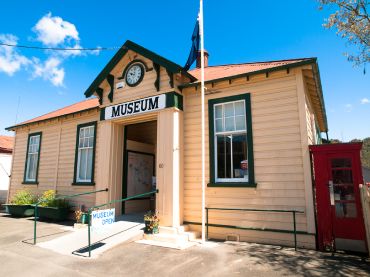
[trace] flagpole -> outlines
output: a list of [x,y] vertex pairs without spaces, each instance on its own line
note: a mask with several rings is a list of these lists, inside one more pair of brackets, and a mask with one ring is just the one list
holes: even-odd
[[204,40],[203,17],[203,0],[200,0],[199,24],[200,31],[201,61],[201,129],[202,127],[201,135],[201,139],[202,171],[202,243],[205,243],[205,115],[204,106],[205,102],[204,97],[205,92],[204,81]]

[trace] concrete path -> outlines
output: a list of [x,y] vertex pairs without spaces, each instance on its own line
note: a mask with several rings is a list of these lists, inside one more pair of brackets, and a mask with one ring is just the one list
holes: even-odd
[[[309,250],[300,250],[296,252],[290,248],[244,243],[211,243],[204,246],[195,246],[182,251],[134,243],[119,245],[105,252],[99,257],[95,259],[73,257],[69,255],[63,255],[50,250],[32,245],[33,221],[28,219],[14,219],[0,213],[0,276],[25,276],[29,277],[50,276],[56,277],[61,276],[189,276],[327,276],[370,276],[370,260],[363,260],[357,256],[325,253]],[[61,230],[62,225],[47,223],[39,223],[39,231],[40,241],[54,237],[58,237],[69,232]]]

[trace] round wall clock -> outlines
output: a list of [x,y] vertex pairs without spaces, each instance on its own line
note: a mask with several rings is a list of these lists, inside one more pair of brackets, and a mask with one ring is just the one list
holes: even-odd
[[126,71],[125,80],[127,85],[131,87],[137,86],[142,80],[144,76],[145,69],[143,64],[139,62],[129,65]]

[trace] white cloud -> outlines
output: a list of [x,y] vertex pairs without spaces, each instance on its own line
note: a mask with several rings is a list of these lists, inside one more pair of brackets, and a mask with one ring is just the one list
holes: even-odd
[[369,104],[370,102],[370,100],[368,98],[364,98],[362,99],[361,100],[361,104]]
[[33,28],[33,30],[37,35],[37,39],[45,45],[50,46],[55,46],[72,42],[77,45],[79,40],[79,35],[75,25],[67,21],[64,21],[61,17],[55,16],[53,17],[50,12],[42,17],[36,24]]
[[[11,76],[22,68],[22,66],[27,66],[30,62],[30,60],[24,56],[18,53],[14,47],[4,46],[0,46],[0,73],[1,71]],[[16,36],[9,34],[0,34],[0,42],[8,44],[17,44],[17,42],[18,38]]]
[[353,108],[353,105],[351,104],[346,104],[345,107],[346,112],[351,112]]
[[60,67],[62,61],[56,57],[49,57],[44,63],[40,63],[40,61],[36,59],[34,61],[34,69],[33,76],[34,78],[39,77],[40,77],[51,82],[54,86],[64,86],[63,82],[64,80],[65,72],[63,67]]
[[[65,70],[62,63],[70,57],[89,55],[98,55],[101,49],[85,51],[78,50],[82,47],[80,41],[79,34],[76,27],[73,23],[64,20],[58,16],[53,16],[50,12],[38,20],[32,30],[36,35],[36,40],[41,42],[43,46],[77,49],[75,50],[55,51],[47,50],[43,52],[46,54],[46,60],[42,60],[36,56],[28,57],[21,55],[16,47],[0,46],[0,73],[3,72],[11,76],[15,73],[23,68],[33,69],[32,73],[32,78],[41,78],[52,83],[56,87],[64,87]],[[11,34],[0,34],[0,42],[8,44],[17,44],[18,38]],[[40,54],[34,51],[35,55]]]

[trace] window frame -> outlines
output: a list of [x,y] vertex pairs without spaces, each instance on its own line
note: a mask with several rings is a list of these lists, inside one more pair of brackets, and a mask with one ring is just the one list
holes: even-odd
[[[22,184],[32,184],[37,185],[39,184],[38,179],[39,168],[40,158],[41,148],[42,136],[42,132],[37,132],[33,133],[29,133],[28,136],[27,145],[27,149],[26,153],[25,162],[24,175]],[[27,180],[27,173],[28,159],[30,142],[31,138],[36,136],[39,136],[39,145],[38,149],[36,171],[35,175],[35,180]]]
[[[210,181],[208,184],[209,187],[256,187],[254,172],[254,164],[252,123],[251,103],[250,98],[250,93],[218,98],[208,100],[208,110],[209,132],[209,159]],[[229,102],[234,102],[244,100],[245,105],[246,127],[247,146],[248,154],[247,152],[248,164],[248,181],[233,180],[227,180],[217,181],[216,177],[215,136],[215,126],[214,109],[215,105],[220,104],[225,104]]]
[[[92,121],[94,122],[90,122],[77,125],[76,138],[75,152],[74,173],[73,181],[72,185],[85,186],[94,186],[95,184],[94,178],[95,168],[95,161],[96,147],[97,121]],[[79,149],[80,129],[87,127],[92,127],[90,126],[94,126],[93,149],[92,161],[92,165],[91,180],[86,182],[80,181],[77,180],[78,159]]]

